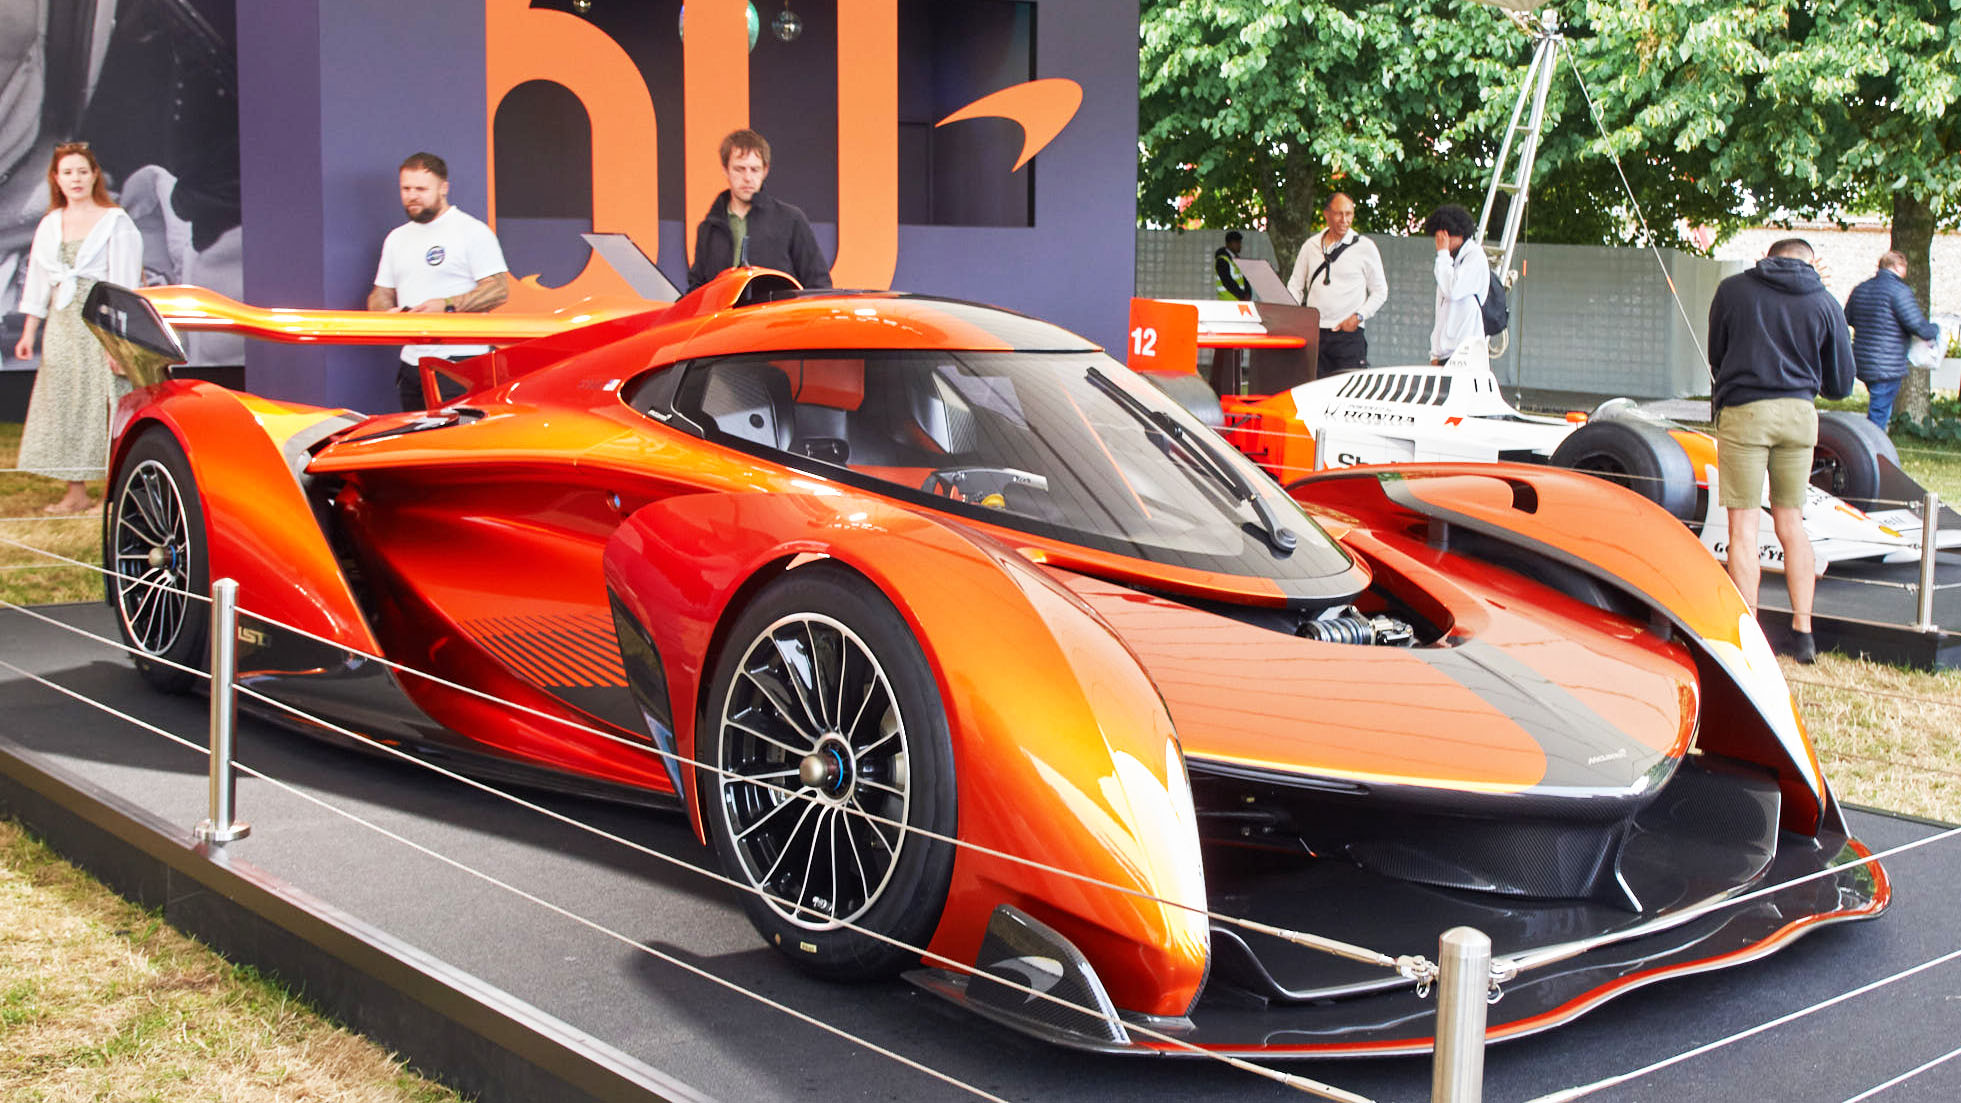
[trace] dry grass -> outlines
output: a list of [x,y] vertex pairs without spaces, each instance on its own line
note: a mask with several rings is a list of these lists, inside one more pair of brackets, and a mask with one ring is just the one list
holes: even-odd
[[251,971],[233,966],[155,917],[126,902],[55,856],[12,822],[0,821],[0,1097],[16,1101],[172,1101],[390,1103],[435,1103],[460,1097],[411,1073],[368,1041],[332,1025]]
[[[77,517],[43,518],[42,509],[60,500],[66,485],[58,481],[14,471],[22,426],[16,423],[0,423],[0,598],[19,604],[38,604],[100,600],[104,587],[97,572],[65,564],[15,545],[24,544],[94,565],[101,562],[99,508]],[[104,483],[98,480],[88,484],[90,494],[99,502],[104,492]]]
[[1844,801],[1952,822],[1961,822],[1961,743],[1954,734],[1961,726],[1961,671],[1918,671],[1828,653],[1820,655],[1816,666],[1804,667],[1785,661],[1785,672],[1833,788]]

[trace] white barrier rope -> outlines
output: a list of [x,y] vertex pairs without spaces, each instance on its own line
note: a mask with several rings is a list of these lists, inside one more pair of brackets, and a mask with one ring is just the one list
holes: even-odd
[[[801,912],[810,910],[796,902],[625,838],[418,757],[274,699],[243,685],[234,685],[235,692],[384,753],[563,824],[667,864]],[[946,957],[851,922],[827,916],[839,925],[964,974],[980,975],[1009,988],[1120,1027],[1131,1034],[1145,1036],[1177,1048],[1298,1090],[1347,1103],[1373,1103],[1366,1098],[1312,1079],[1259,1065],[1230,1055],[1213,1052],[1176,1037],[1067,1000]],[[0,659],[0,665],[65,695],[209,756],[208,749]],[[375,827],[378,831],[472,875],[477,876],[583,924],[633,945],[639,944],[470,867]],[[238,769],[365,825],[363,820],[242,763],[236,763]],[[823,1024],[816,1024],[882,1053],[886,1052],[874,1044]],[[650,953],[695,972],[700,970],[646,947]],[[702,976],[746,994],[754,994],[704,972]],[[781,1007],[795,1016],[810,1021],[803,1013]],[[758,994],[756,998],[771,1006],[780,1006]],[[887,1053],[903,1063],[912,1064],[908,1059]],[[931,835],[912,827],[913,834]],[[969,1087],[956,1080],[947,1080],[957,1086]],[[984,1098],[996,1098],[974,1089]]]
[[[789,1006],[620,933],[407,838],[353,812],[341,808],[236,760],[235,768],[286,793],[349,820],[424,855],[673,966],[770,1007],[981,1098],[1006,1103],[1001,1098]],[[208,748],[102,703],[0,659],[0,665],[58,692],[210,758]]]
[[[1874,688],[1858,687],[1857,691],[1860,695],[1898,700],[1913,703],[1932,704],[1947,707],[1961,707],[1961,699],[1940,697],[1922,696]],[[1787,677],[1787,683],[1810,687],[1828,689],[1846,689],[1847,687],[1825,682]]]
[[1708,364],[1707,352],[1661,255],[1641,204],[1632,189],[1618,158],[1611,149],[1611,142],[1602,117],[1572,51],[1568,50],[1565,55],[1607,152],[1639,223],[1643,236],[1659,267],[1688,334],[1696,347],[1700,363]]
[[[1229,423],[1214,430],[1219,436],[1226,437],[1236,434],[1271,437],[1313,443],[1313,433],[1287,430],[1254,428],[1248,425],[1233,425]],[[1343,467],[1326,467],[1316,468],[1270,462],[1247,456],[1257,465],[1270,471],[1296,472],[1312,474],[1338,472]],[[1628,472],[1615,472],[1610,475],[1593,472],[1579,472],[1612,481],[1634,481],[1664,483],[1670,481],[1663,476],[1651,476]],[[1924,504],[1922,499],[1871,498],[1865,500],[1877,506],[1917,507]],[[1416,461],[1417,462],[1458,463],[1479,461],[1450,460]],[[1961,460],[1961,452],[1944,454]],[[1575,470],[1567,467],[1559,470]]]
[[200,670],[177,662],[160,655],[156,655],[120,641],[100,636],[79,627],[70,625],[0,597],[0,607],[19,613],[48,625],[95,642],[101,643],[121,651],[131,656],[188,673],[208,681],[211,677],[209,670]]
[[1924,1063],[1909,1071],[1847,1099],[1844,1103],[1860,1103],[1913,1078],[1961,1055],[1961,1048],[1957,1048],[1944,1055]]
[[[1875,864],[1882,860],[1961,835],[1961,827],[1955,827],[1879,852],[1875,852],[1845,863],[1831,866],[1741,894],[1715,898],[1683,909],[1637,928],[1643,936],[1677,928],[1704,916],[1763,898],[1812,881],[1834,876],[1856,867]],[[1493,959],[1493,975],[1507,979],[1525,972],[1579,956],[1589,951],[1624,939],[1628,936],[1622,932],[1587,938]]]
[[1536,1097],[1527,1103],[1565,1103],[1638,1078],[1800,1019],[1961,957],[1961,950],[1955,950],[1941,956],[1821,1002],[1632,1071],[1591,1083]]
[[[1131,895],[1151,902],[1199,914],[1216,921],[1275,937],[1293,944],[1393,970],[1416,982],[1434,973],[1434,967],[1420,955],[1393,956],[1337,940],[1213,912],[1030,859],[892,820],[855,808],[850,813],[884,825],[1101,888]],[[541,719],[614,742],[642,754],[660,754],[718,777],[747,781],[743,776],[674,752],[661,751],[634,740],[534,708],[408,666],[241,607],[240,614],[377,663],[400,674],[406,674]],[[184,670],[191,669],[78,629],[67,630]],[[114,578],[122,577],[96,565],[66,560]],[[817,798],[793,792],[786,795],[810,802]],[[23,608],[0,598],[0,605],[18,609]],[[192,595],[209,602],[208,595]],[[12,542],[0,536],[0,543]]]
[[[235,691],[292,715],[473,788],[684,871],[693,872],[734,889],[800,912],[806,912],[888,945],[919,955],[922,959],[965,974],[983,976],[1024,994],[1112,1024],[1183,1050],[1304,1091],[1351,1103],[1371,1103],[1366,1099],[1322,1083],[1208,1050],[1164,1033],[996,975],[850,921],[819,913],[800,903],[713,870],[698,867],[673,856],[601,829],[382,743],[367,736],[278,701],[240,684]],[[844,812],[879,819],[848,808]],[[930,836],[930,832],[909,828],[912,833]]]
[[[1415,981],[1427,972],[1433,974],[1434,967],[1419,955],[1395,956],[1333,939],[1278,927],[1193,906],[1032,859],[925,829],[860,809],[851,809],[849,813],[865,820],[1099,888],[1203,916],[1214,921],[1278,938],[1293,944],[1396,971]],[[347,645],[284,622],[239,607],[240,614],[377,663],[395,671],[586,734],[597,736],[637,752],[671,759],[722,779],[749,780],[745,776],[673,751],[664,750],[560,716],[532,708]],[[815,797],[796,792],[785,792],[786,796],[814,803]]]

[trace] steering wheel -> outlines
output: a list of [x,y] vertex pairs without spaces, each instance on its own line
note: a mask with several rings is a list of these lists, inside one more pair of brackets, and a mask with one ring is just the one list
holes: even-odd
[[1012,468],[979,465],[940,468],[927,476],[920,486],[921,491],[962,501],[970,501],[996,508],[1005,508],[1005,489],[1010,485],[1047,492],[1048,480],[1042,476]]

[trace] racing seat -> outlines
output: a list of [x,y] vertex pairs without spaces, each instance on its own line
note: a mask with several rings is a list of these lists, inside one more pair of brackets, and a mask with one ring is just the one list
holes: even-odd
[[908,370],[905,375],[906,419],[902,429],[905,443],[922,448],[935,456],[955,455],[973,451],[977,446],[975,416],[968,402],[945,377],[933,370]]
[[723,434],[770,448],[788,449],[794,432],[794,405],[789,381],[783,371],[771,364],[734,362],[717,365],[707,372],[698,403],[699,411]]

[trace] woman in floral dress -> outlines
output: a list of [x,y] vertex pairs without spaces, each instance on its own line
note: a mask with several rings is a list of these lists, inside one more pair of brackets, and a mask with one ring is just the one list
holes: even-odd
[[33,356],[35,340],[45,318],[42,361],[33,389],[19,451],[20,468],[68,483],[65,496],[45,511],[51,514],[78,513],[91,506],[84,481],[103,476],[107,458],[110,403],[130,388],[114,370],[104,350],[82,323],[80,310],[97,279],[134,287],[141,278],[142,240],[133,220],[110,199],[97,159],[84,142],[56,146],[49,170],[50,208],[34,235],[21,303],[27,321],[14,355],[23,361]]

